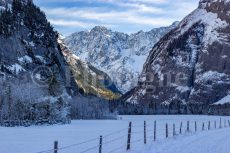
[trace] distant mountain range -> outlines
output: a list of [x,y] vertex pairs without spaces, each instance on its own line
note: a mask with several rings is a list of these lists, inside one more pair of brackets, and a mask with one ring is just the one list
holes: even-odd
[[141,31],[130,35],[119,32],[115,32],[111,30],[101,26],[97,26],[90,31],[83,31],[75,33],[67,37],[64,41],[65,43],[75,55],[79,56],[79,58],[99,69],[107,73],[111,77],[113,81],[120,91],[124,93],[128,91],[137,85],[138,78],[143,68],[143,65],[147,58],[152,47],[166,34],[177,26],[179,22],[174,22],[171,26],[152,29],[152,30],[147,32]]

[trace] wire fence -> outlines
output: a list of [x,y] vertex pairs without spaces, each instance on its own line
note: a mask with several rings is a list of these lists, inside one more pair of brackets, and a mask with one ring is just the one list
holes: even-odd
[[173,123],[167,124],[169,123],[162,124],[162,123],[158,125],[158,121],[151,122],[149,125],[146,121],[141,125],[132,125],[131,121],[127,127],[127,128],[122,129],[97,138],[87,140],[82,142],[61,147],[58,147],[58,142],[55,140],[53,149],[41,151],[36,153],[63,153],[67,150],[72,148],[76,151],[73,152],[80,153],[118,153],[125,152],[129,150],[134,150],[137,144],[141,145],[153,143],[156,141],[165,141],[171,137],[175,137],[179,135],[183,135],[192,134],[203,131],[219,129],[223,128],[230,127],[230,120],[224,119],[223,121],[220,117],[219,121],[215,120],[213,121],[199,122],[195,121],[191,122],[192,121],[181,122],[178,124]]

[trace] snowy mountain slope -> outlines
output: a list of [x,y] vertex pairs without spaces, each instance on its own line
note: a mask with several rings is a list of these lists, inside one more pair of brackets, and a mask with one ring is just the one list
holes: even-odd
[[68,48],[64,43],[62,39],[59,39],[58,42],[61,48],[62,52],[66,59],[66,60],[70,67],[80,92],[82,92],[82,94],[89,95],[89,94],[93,95],[107,99],[117,99],[119,96],[121,94],[107,74],[97,69],[91,65],[80,60],[80,58],[74,54],[70,52]]
[[[215,102],[226,96],[230,87],[230,66],[226,66],[230,64],[229,58],[230,56],[230,17],[229,13],[230,7],[230,1],[222,0],[217,1],[213,0],[203,0],[199,2],[199,7],[181,21],[178,26],[158,42],[151,51],[144,66],[144,69],[139,80],[139,85],[128,95],[123,97],[130,102],[152,104],[153,109],[159,113],[198,113],[207,112],[205,105],[206,106]],[[158,105],[164,105],[160,109]],[[184,107],[185,104],[188,107]],[[197,106],[202,105],[202,107]]]
[[114,32],[104,27],[97,26],[90,31],[84,31],[75,33],[66,38],[65,41],[66,44],[73,52],[75,54],[85,61],[88,62],[97,68],[107,73],[114,81],[117,86],[123,93],[126,92],[132,88],[137,84],[138,77],[143,68],[143,65],[151,49],[157,41],[176,26],[179,22],[175,22],[174,24],[169,27],[165,27],[154,29],[148,32],[139,31],[138,33],[133,34],[129,35],[124,33]]

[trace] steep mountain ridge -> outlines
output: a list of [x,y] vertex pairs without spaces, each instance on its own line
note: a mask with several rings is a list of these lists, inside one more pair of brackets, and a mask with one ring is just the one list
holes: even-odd
[[123,98],[129,102],[136,103],[143,103],[147,105],[157,113],[207,113],[207,106],[221,99],[230,93],[227,91],[230,90],[230,68],[226,65],[229,65],[230,49],[230,4],[229,0],[203,0],[199,2],[199,7],[189,15],[182,20],[177,27],[161,39],[154,47],[151,51],[144,66],[143,71],[139,80],[138,86],[126,95]]
[[79,57],[72,53],[64,43],[62,39],[59,38],[58,42],[61,48],[63,54],[73,74],[75,80],[79,88],[79,92],[83,95],[92,95],[110,100],[119,98],[121,93],[120,92],[116,87],[110,78],[107,74],[97,69],[88,63],[81,61]]
[[60,47],[57,41],[58,35],[47,20],[45,14],[30,0],[19,0],[9,1],[1,0],[1,4],[3,8],[0,14],[0,97],[0,111],[1,125],[7,126],[22,125],[39,124],[68,123],[70,120],[70,106],[68,102],[71,97],[69,96],[78,94],[78,88],[75,82],[69,74],[70,70],[60,49]]
[[112,79],[115,83],[118,88],[124,93],[129,90],[137,84],[138,79],[139,75],[143,68],[144,61],[145,61],[151,49],[157,41],[176,26],[179,22],[175,22],[174,24],[169,27],[156,28],[148,32],[139,31],[139,32],[130,35],[118,32],[114,32],[111,30],[101,26],[97,26],[90,31],[83,31],[75,33],[66,38],[65,41],[66,44],[71,50],[75,54],[85,61],[91,64],[97,68],[107,73]]

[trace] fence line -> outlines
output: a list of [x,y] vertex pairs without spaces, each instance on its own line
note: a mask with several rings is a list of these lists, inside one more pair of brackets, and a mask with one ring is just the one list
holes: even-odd
[[[94,142],[99,145],[96,145],[92,147],[87,148],[79,153],[86,153],[90,151],[94,151],[94,153],[98,152],[100,153],[104,153],[103,150],[104,149],[106,145],[110,145],[111,148],[111,144],[117,141],[123,140],[127,140],[125,145],[120,146],[107,151],[106,149],[106,153],[115,153],[115,152],[123,149],[124,150],[131,150],[133,149],[133,145],[142,141],[143,144],[146,144],[150,142],[149,139],[152,142],[159,140],[162,138],[166,140],[166,139],[170,137],[174,137],[180,134],[184,134],[188,133],[199,132],[207,130],[213,130],[217,129],[217,120],[213,121],[213,125],[211,121],[205,121],[208,123],[202,122],[198,123],[197,121],[193,122],[187,121],[185,123],[181,122],[177,125],[174,123],[171,124],[165,123],[165,129],[163,126],[162,129],[158,128],[157,127],[157,123],[158,122],[154,121],[154,125],[152,126],[145,121],[143,125],[142,126],[138,125],[132,125],[132,121],[131,123],[130,121],[128,127],[108,134],[97,138],[91,139],[78,143],[58,148],[58,141],[54,141],[54,147],[53,149],[37,152],[38,153],[59,153],[59,151],[67,149],[74,147],[76,147],[93,142]],[[219,129],[224,128],[225,128],[230,125],[230,121],[225,119],[222,126],[222,120],[220,117],[219,124]],[[142,129],[140,130],[134,130],[132,129],[136,127],[140,127]],[[138,136],[138,134],[141,134],[140,137],[134,139],[134,137]],[[111,138],[112,136],[116,136],[115,138]],[[199,129],[199,125],[201,126],[200,131]],[[121,134],[123,135],[118,136],[116,135]],[[175,129],[178,128],[178,130]]]

